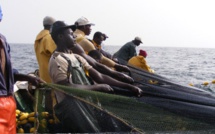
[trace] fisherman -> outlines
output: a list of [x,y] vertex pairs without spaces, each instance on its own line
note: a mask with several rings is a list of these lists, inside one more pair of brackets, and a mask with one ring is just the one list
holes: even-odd
[[[47,83],[51,83],[51,79],[48,73],[48,66],[49,60],[52,54],[56,48],[56,46],[54,42],[51,37],[50,32],[51,25],[56,21],[53,17],[49,16],[45,16],[43,20],[43,27],[44,27],[36,37],[34,47],[35,52],[37,60],[39,67],[39,77],[45,81]],[[49,112],[50,114],[52,111],[52,97],[50,97],[54,95],[51,90],[46,90],[48,91],[43,91],[45,95],[45,110]]]
[[43,19],[43,25],[44,29],[37,35],[34,46],[36,56],[39,67],[39,74],[40,78],[47,82],[47,83],[51,83],[51,79],[48,73],[48,63],[51,56],[51,55],[56,48],[56,46],[54,42],[51,37],[50,32],[50,30],[49,32],[51,26],[55,21],[55,19],[53,17],[47,16]]
[[[134,82],[133,78],[132,78],[127,75],[125,75],[125,74],[114,70],[108,67],[107,66],[100,63],[101,62],[101,58],[99,62],[95,62],[97,61],[95,60],[84,52],[83,48],[79,45],[77,45],[74,47],[70,49],[76,54],[80,55],[87,60],[88,63],[99,72],[103,74],[105,74],[120,81],[128,83],[132,83]],[[93,51],[92,49],[91,51]]]
[[155,73],[154,72],[153,68],[152,70],[148,64],[147,66],[147,63],[145,59],[147,56],[147,52],[144,50],[140,49],[139,51],[139,55],[137,56],[135,56],[130,59],[129,58],[128,65],[131,65],[142,69],[151,73]]
[[92,50],[87,54],[98,62],[100,63],[102,58],[102,54],[97,50]]
[[95,31],[92,42],[97,50],[106,57],[112,60],[117,63],[118,63],[118,61],[115,57],[114,59],[113,56],[102,48],[102,42],[108,38],[106,34],[100,33],[102,32],[97,31],[96,33]]
[[[67,76],[68,62],[66,57],[70,58],[71,62],[71,66],[73,62],[78,62],[76,63],[79,64],[81,62],[85,69],[94,80],[98,83],[105,83],[110,85],[119,87],[129,89],[136,93],[137,95],[141,95],[141,90],[138,88],[132,85],[126,83],[120,82],[106,75],[104,75],[100,73],[91,66],[88,63],[84,58],[79,55],[75,54],[74,53],[76,49],[72,49],[79,45],[73,42],[75,41],[73,34],[71,30],[71,26],[68,25],[61,21],[57,21],[57,22],[53,24],[52,28],[51,35],[57,46],[57,47],[56,51],[52,54],[49,65],[49,73],[53,82],[56,83],[68,83],[67,78]],[[92,86],[90,86],[86,86],[86,90],[87,88]],[[74,84],[74,82],[73,82],[69,84]],[[76,86],[81,86],[79,85],[73,85]],[[74,64],[75,67],[75,63]]]
[[117,58],[120,64],[127,64],[128,60],[134,56],[138,55],[136,53],[136,46],[139,46],[142,42],[141,38],[139,37],[135,37],[135,39],[127,43],[120,48],[113,56],[115,58]]
[[[14,82],[18,80],[28,81],[29,82],[35,86],[39,86],[39,83],[42,82],[40,79],[30,76],[22,74],[17,73],[13,73],[12,64],[11,65],[10,54],[10,47],[6,40],[6,39],[1,33],[0,35],[0,64],[1,62],[0,73],[0,133],[3,134],[16,134],[16,112],[15,114],[16,108],[16,103],[14,97]],[[2,11],[0,6],[0,22],[2,19],[2,15],[3,17]]]
[[[85,53],[89,54],[88,53],[89,51],[94,50],[95,50],[95,48],[92,42],[89,41],[85,36],[90,34],[91,32],[91,26],[92,26],[96,25],[92,23],[87,19],[88,18],[83,17],[79,18],[75,23],[76,27],[76,29],[74,33],[75,37],[76,35],[76,42],[84,49]],[[118,64],[104,56],[102,56],[102,58],[101,63],[111,68],[113,68],[117,70],[117,71],[121,71],[128,72],[130,71],[128,67],[123,65]]]
[[[51,35],[57,46],[57,48],[50,59],[49,66],[49,73],[51,77],[53,83],[65,85],[80,89],[107,92],[111,92],[114,90],[108,85],[129,89],[137,95],[141,95],[142,91],[137,87],[126,83],[120,82],[106,75],[104,75],[98,72],[91,66],[88,63],[84,58],[79,55],[72,53],[75,51],[70,49],[74,48],[77,44],[75,42],[74,36],[72,30],[71,31],[72,26],[68,25],[61,21],[57,21],[52,25]],[[86,122],[79,123],[72,119],[76,117],[67,110],[61,110],[67,108],[73,108],[70,110],[74,110],[74,106],[79,105],[73,101],[69,101],[69,103],[66,103],[68,98],[66,94],[56,91],[56,97],[58,102],[55,107],[56,113],[57,116],[63,125],[67,130],[67,132],[73,132],[74,130],[77,132],[96,132],[93,127],[89,126],[84,126],[82,125]],[[86,76],[84,71],[88,71],[90,77],[98,84],[92,85],[90,83]],[[80,129],[83,127],[86,129]],[[82,114],[81,112],[77,114]]]

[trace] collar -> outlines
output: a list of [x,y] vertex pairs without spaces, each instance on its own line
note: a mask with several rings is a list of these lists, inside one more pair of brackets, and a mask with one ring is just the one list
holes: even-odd
[[72,54],[73,53],[72,50],[68,49],[63,52],[55,50],[57,51],[54,51],[54,53],[59,53]]
[[74,34],[78,35],[85,36],[85,33],[82,31],[78,29],[76,29],[74,33]]
[[101,49],[101,45],[98,45],[93,39],[92,41],[96,49],[100,50]]

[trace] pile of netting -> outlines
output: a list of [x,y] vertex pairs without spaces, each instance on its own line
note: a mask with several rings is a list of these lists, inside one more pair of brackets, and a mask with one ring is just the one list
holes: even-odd
[[[51,113],[46,120],[53,119],[56,123],[48,124],[47,122],[47,127],[43,127],[43,117],[37,114],[35,116],[39,122],[33,122],[38,125],[31,125],[35,128],[34,132],[59,133],[64,132],[62,127],[66,126],[71,128],[79,126],[84,132],[90,132],[94,133],[99,132],[112,132],[161,133],[182,133],[186,132],[195,133],[214,133],[215,119],[215,96],[210,92],[190,86],[185,86],[163,77],[155,74],[151,74],[147,72],[130,66],[131,73],[129,75],[135,80],[134,84],[142,89],[144,95],[139,98],[134,95],[131,91],[114,87],[114,93],[106,93],[77,89],[71,87],[53,84],[45,84],[44,88],[38,90],[49,90],[51,89],[65,93],[67,96],[65,100],[55,113]],[[23,111],[33,112],[34,111],[40,113],[44,111],[42,102],[35,103],[35,100],[43,100],[44,95],[40,91],[40,95],[33,94],[34,99],[26,98],[28,93],[24,94],[20,90],[14,94],[18,103],[18,107]],[[54,114],[58,115],[58,120],[68,122],[65,124],[61,124],[61,122],[57,122]],[[19,100],[34,100],[32,101],[26,101],[28,105]],[[22,128],[27,124],[22,124],[17,127]],[[75,130],[71,132],[78,133],[83,132]],[[68,117],[74,117],[68,121]],[[39,99],[35,99],[38,95]],[[36,109],[36,104],[38,105]]]
[[[174,113],[152,105],[140,100],[145,97],[143,96],[140,98],[124,96],[114,94],[110,94],[92,91],[89,91],[77,89],[73,89],[73,88],[60,85],[51,84],[47,84],[47,86],[59,91],[61,91],[67,94],[75,101],[79,102],[78,108],[74,106],[71,110],[71,114],[76,112],[81,113],[80,116],[84,115],[83,116],[88,119],[93,120],[92,122],[90,121],[88,125],[92,125],[94,127],[100,132],[181,132],[190,131],[188,132],[197,131],[213,131],[215,125],[206,122],[186,117],[182,115]],[[84,117],[81,117],[74,122],[87,125],[86,122],[81,122],[85,120],[81,120]],[[172,106],[173,109],[176,106]],[[93,125],[90,123],[94,123]]]

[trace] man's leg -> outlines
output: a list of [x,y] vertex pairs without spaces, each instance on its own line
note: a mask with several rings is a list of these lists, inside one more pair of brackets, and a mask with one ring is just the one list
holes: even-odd
[[9,97],[0,97],[0,134],[16,134],[16,105],[14,98],[11,96],[7,96]]

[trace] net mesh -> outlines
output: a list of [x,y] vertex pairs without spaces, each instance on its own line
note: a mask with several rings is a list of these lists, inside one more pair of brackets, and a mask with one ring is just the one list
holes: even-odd
[[[184,132],[193,133],[214,133],[215,131],[214,127],[215,123],[215,96],[209,92],[193,87],[185,86],[158,75],[149,73],[131,66],[129,66],[131,71],[130,76],[136,80],[134,84],[143,90],[143,97],[138,98],[131,92],[129,90],[113,87],[114,93],[109,94],[100,92],[77,89],[71,87],[49,83],[45,85],[44,89],[53,89],[67,94],[68,98],[59,109],[56,113],[59,113],[62,117],[58,118],[66,122],[68,117],[71,115],[73,120],[68,120],[68,122],[60,127],[73,127],[78,124],[84,132],[121,132],[152,133],[186,133]],[[61,128],[53,131],[59,133],[64,132]],[[73,130],[73,132],[83,132],[81,131]],[[70,115],[65,115],[66,112]],[[86,126],[92,126],[90,127],[84,127]],[[70,130],[66,131],[70,133]]]
[[[145,103],[134,97],[129,97],[112,94],[103,93],[99,92],[82,90],[78,89],[73,89],[70,87],[52,84],[48,84],[47,86],[51,87],[57,90],[62,91],[75,97],[78,100],[87,104],[91,104],[96,107],[100,110],[105,111],[111,116],[116,118],[129,126],[136,131],[145,132],[168,132],[172,131],[176,132],[185,131],[198,131],[213,130],[214,126],[211,124],[190,118],[185,117],[154,106]],[[108,124],[107,125],[108,128]]]

